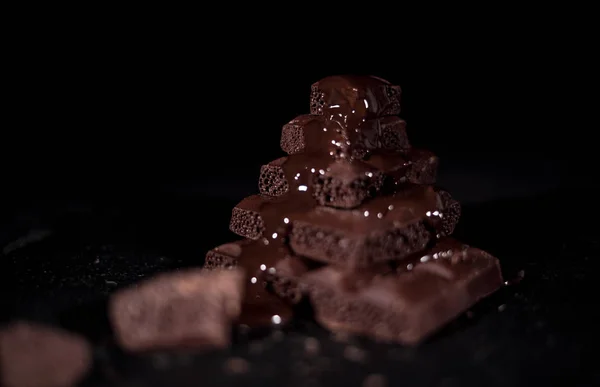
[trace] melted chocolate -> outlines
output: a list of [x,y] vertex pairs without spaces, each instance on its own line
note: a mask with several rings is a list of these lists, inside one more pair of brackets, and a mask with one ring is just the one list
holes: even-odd
[[289,143],[287,138],[296,135],[302,138],[299,145],[295,148],[284,148],[285,151],[291,154],[304,153],[327,155],[334,157],[344,157],[349,154],[351,158],[362,158],[369,152],[379,149],[384,149],[392,151],[405,151],[410,147],[405,130],[406,123],[398,117],[391,116],[362,121],[357,128],[340,124],[336,121],[329,120],[322,116],[310,115],[302,115],[297,117],[282,128],[283,145]]
[[311,114],[324,116],[326,120],[337,123],[341,129],[347,133],[358,131],[360,126],[368,119],[382,116],[400,114],[399,98],[401,89],[382,79],[371,76],[333,76],[322,79],[311,86]]
[[[268,283],[272,275],[276,273],[277,262],[290,255],[287,238],[290,226],[295,219],[314,216],[316,203],[312,194],[314,177],[325,174],[335,159],[357,164],[354,169],[364,169],[367,174],[375,168],[402,176],[410,163],[406,157],[398,153],[374,150],[384,148],[406,150],[408,146],[404,130],[406,123],[397,117],[382,117],[399,113],[399,88],[380,78],[355,76],[337,76],[323,79],[312,86],[311,105],[311,115],[302,115],[291,121],[283,129],[289,137],[290,152],[305,152],[291,155],[277,165],[281,168],[288,184],[287,193],[276,198],[254,197],[245,199],[237,207],[259,213],[264,227],[262,234],[258,239],[243,246],[236,263],[247,272],[248,280],[240,323],[252,326],[285,322],[291,315],[291,307],[268,292]],[[347,216],[357,219],[356,211],[346,213],[342,216],[330,216],[338,225],[362,224],[361,229],[367,230],[377,224],[406,221],[436,208],[437,196],[430,188],[413,188],[392,196],[373,200],[363,205],[359,214],[360,222],[348,222]],[[366,156],[370,151],[374,151],[364,163],[354,160]],[[300,131],[302,136],[301,146],[294,140]],[[394,209],[394,204],[403,204]]]

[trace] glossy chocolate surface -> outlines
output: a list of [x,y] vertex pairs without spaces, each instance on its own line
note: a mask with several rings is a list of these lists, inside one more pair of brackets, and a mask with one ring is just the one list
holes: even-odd
[[432,248],[396,264],[383,264],[359,271],[347,271],[340,267],[330,266],[308,273],[301,279],[302,286],[306,287],[309,293],[319,321],[330,329],[355,332],[383,339],[412,344],[421,341],[448,321],[501,286],[503,282],[497,259],[478,249],[470,247],[450,238],[443,238]]

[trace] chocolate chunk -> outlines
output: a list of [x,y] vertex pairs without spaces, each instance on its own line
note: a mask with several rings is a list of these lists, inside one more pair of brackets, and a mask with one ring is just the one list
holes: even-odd
[[437,191],[439,199],[439,203],[438,207],[442,209],[442,212],[437,215],[442,217],[441,234],[447,236],[451,235],[454,231],[455,227],[459,221],[462,211],[460,203],[456,200],[446,191],[439,189]]
[[[266,245],[261,241],[244,240],[222,245],[208,252],[206,258],[205,269],[226,268],[239,266],[249,273],[253,273],[250,279],[250,286],[254,288],[258,282],[263,283],[265,288],[283,300],[291,304],[297,304],[303,297],[298,286],[297,281],[304,273],[322,265],[304,258],[294,256],[287,248],[280,246],[271,247]],[[257,289],[251,289],[245,293],[252,299],[252,293]],[[260,298],[269,298],[263,294]],[[242,307],[243,313],[246,308]],[[281,315],[284,313],[273,313]],[[259,292],[263,289],[258,288]]]
[[48,327],[33,323],[21,322],[15,322],[0,330],[0,385],[7,387],[23,387],[28,386],[51,387],[61,387],[74,386],[82,380],[91,367],[92,361],[92,355],[91,346],[80,336],[54,328]]
[[220,268],[230,269],[237,266],[238,259],[242,254],[243,246],[249,243],[252,240],[241,240],[230,243],[227,243],[214,248],[206,254],[205,261],[203,268],[209,270]]
[[415,150],[409,154],[408,161],[410,165],[406,173],[408,181],[411,182],[421,184],[435,184],[436,180],[439,163],[439,159],[432,152],[425,150]]
[[482,298],[497,290],[503,284],[498,260],[482,250],[465,246],[449,238],[441,240],[431,249],[411,257],[394,269],[384,265],[367,270],[352,272],[333,266],[328,266],[306,274],[300,281],[307,290],[318,322],[330,330],[370,336],[380,339],[408,344],[416,344],[432,334],[450,320],[466,310]]
[[395,86],[380,78],[369,76],[346,76],[333,76],[322,79],[311,86],[311,95],[310,112],[315,115],[334,116],[347,116],[365,118],[378,117],[388,115],[396,115],[400,113],[400,99],[401,91],[399,86]]
[[384,176],[382,172],[372,167],[365,163],[356,161],[350,162],[340,160],[330,164],[324,173],[315,176],[313,186],[314,191],[313,194],[318,204],[333,207],[350,209],[359,206],[366,198],[374,196],[378,192],[382,186],[384,181]]
[[319,204],[340,208],[353,208],[359,205],[367,198],[377,193],[384,184],[390,188],[386,192],[393,192],[397,183],[410,182],[417,184],[434,184],[437,171],[437,158],[430,152],[414,150],[406,154],[378,151],[368,156],[364,160],[340,159],[332,161],[328,159],[304,154],[292,155],[278,159],[262,167],[259,182],[259,190],[262,195],[276,197],[303,189],[312,193]]
[[364,267],[377,262],[404,258],[408,255],[423,249],[429,242],[442,232],[444,208],[440,208],[441,201],[431,186],[405,185],[393,195],[377,197],[351,211],[321,207],[296,215],[290,236],[290,245],[295,254],[305,256],[319,261],[346,265],[350,267]]
[[271,239],[272,235],[276,235],[280,238],[287,236],[286,231],[290,224],[294,215],[315,207],[315,202],[309,189],[311,184],[307,182],[296,186],[289,195],[278,197],[271,197],[264,195],[252,195],[242,200],[232,211],[232,216],[230,222],[230,230],[240,236],[255,240],[262,239],[267,244],[272,243]]
[[244,288],[244,272],[238,269],[205,271],[198,269],[191,270],[162,274],[131,287],[118,291],[111,297],[109,305],[109,315],[118,343],[124,348],[131,351],[141,351],[155,349],[178,348],[224,348],[230,343],[230,325],[240,314]]
[[289,185],[282,166],[288,160],[285,156],[269,163],[269,164],[261,166],[259,181],[259,192],[264,195],[276,197],[286,194],[289,190]]
[[403,152],[410,149],[410,144],[406,134],[406,124],[404,120],[394,116],[373,119],[361,122],[357,128],[353,129],[341,125],[334,121],[328,120],[321,116],[307,115],[301,115],[283,126],[280,143],[282,151],[291,154],[307,153],[337,157],[343,152],[355,158],[362,159],[368,152],[380,149]]

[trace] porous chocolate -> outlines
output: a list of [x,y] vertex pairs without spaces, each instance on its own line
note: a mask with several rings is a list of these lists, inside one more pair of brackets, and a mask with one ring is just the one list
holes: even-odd
[[380,150],[403,152],[410,150],[410,144],[406,132],[406,122],[398,117],[391,116],[369,120],[360,123],[358,127],[353,129],[341,125],[322,116],[308,115],[300,115],[282,127],[280,145],[282,150],[290,155],[302,153],[308,153],[316,155],[327,155],[337,157],[343,152],[354,158],[361,159],[371,151]]
[[351,159],[343,159],[331,160],[304,154],[292,155],[280,158],[262,166],[259,181],[259,190],[262,195],[276,197],[284,195],[291,191],[303,189],[312,193],[318,204],[341,208],[352,208],[361,204],[364,200],[378,192],[385,182],[388,187],[387,193],[394,191],[397,184],[408,182],[419,184],[431,184],[435,182],[438,164],[437,157],[430,152],[421,150],[413,150],[405,154],[380,151],[372,153],[363,160]]
[[[322,266],[318,263],[301,257],[294,256],[290,250],[282,245],[268,246],[262,241],[243,240],[218,246],[207,253],[204,268],[209,269],[235,267],[239,266],[249,273],[253,273],[249,280],[247,294],[261,292],[260,299],[271,299],[270,295],[264,294],[265,290],[274,294],[283,300],[291,304],[297,304],[302,297],[297,281],[301,275],[310,270]],[[273,314],[281,316],[286,314],[288,308],[284,311],[274,309]],[[243,313],[253,313],[242,306]]]
[[329,165],[326,170],[314,176],[313,189],[313,195],[319,205],[333,207],[350,209],[358,206],[369,197],[373,197],[381,188],[384,182],[385,176],[383,172],[361,161],[353,161],[353,162],[338,160]]
[[251,243],[251,240],[246,239],[220,245],[207,252],[203,268],[207,270],[218,269],[229,269],[237,266],[238,259],[242,254],[244,244],[245,245]]
[[302,286],[308,291],[317,321],[329,330],[370,336],[378,339],[416,345],[481,299],[498,289],[503,284],[498,260],[482,250],[463,245],[453,239],[442,239],[432,248],[411,257],[398,265],[382,264],[365,270],[350,272],[341,267],[329,266],[308,273],[300,279]]
[[389,115],[396,115],[400,113],[400,102],[401,90],[399,86],[393,85],[387,81],[373,76],[343,75],[345,76],[331,76],[314,83],[311,88],[310,112],[314,115],[318,115],[338,117],[367,118],[379,117]]
[[241,304],[244,294],[244,273],[241,269],[213,270],[189,269],[191,270],[161,274],[125,289],[120,290],[113,294],[109,303],[109,315],[118,343],[124,348],[130,351],[142,351],[156,349],[179,348],[222,348],[228,346],[230,339],[230,325],[240,316]]
[[7,387],[25,387],[29,386],[46,387],[63,387],[74,386],[82,380],[91,368],[92,360],[92,350],[90,344],[81,336],[55,328],[27,322],[14,322],[0,330],[0,385]]
[[399,259],[425,248],[430,241],[444,233],[444,203],[431,186],[407,184],[397,191],[394,195],[377,197],[351,211],[322,207],[318,207],[295,216],[290,236],[290,245],[295,254],[305,256],[323,262],[341,264],[351,267],[365,267],[376,262]]

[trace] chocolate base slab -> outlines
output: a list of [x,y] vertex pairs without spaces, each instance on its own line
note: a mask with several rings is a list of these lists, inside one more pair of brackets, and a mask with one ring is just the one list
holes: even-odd
[[63,387],[74,386],[85,377],[92,365],[92,347],[84,338],[72,333],[34,323],[24,322],[14,322],[0,330],[0,385],[6,387]]
[[243,285],[245,274],[239,269],[204,271],[196,268],[184,271],[162,274],[125,289],[120,290],[113,294],[109,302],[109,316],[118,343],[125,349],[131,351],[144,351],[157,349],[178,348],[210,349],[227,347],[230,342],[230,332],[231,322],[237,319],[240,314],[244,289]]
[[322,262],[355,267],[365,267],[377,262],[401,259],[426,247],[429,242],[443,235],[443,230],[453,229],[453,223],[459,219],[444,216],[444,205],[449,201],[444,202],[431,186],[405,185],[395,195],[375,197],[356,209],[350,211],[325,207],[317,207],[310,211],[295,216],[289,239],[291,247],[295,254],[308,257]]
[[384,264],[357,272],[350,272],[341,268],[330,266],[308,273],[301,279],[301,283],[308,291],[315,313],[316,320],[325,327],[333,331],[366,335],[381,340],[412,344],[419,343],[480,300],[497,290],[503,282],[499,264],[496,258],[481,250],[464,245],[452,239],[446,238],[439,241],[433,248],[409,258],[396,267]]
[[336,156],[341,148],[354,158],[362,159],[367,153],[379,149],[383,150],[404,152],[410,150],[410,144],[406,132],[406,122],[398,117],[392,116],[374,119],[362,122],[356,130],[348,130],[334,121],[328,120],[321,116],[309,115],[300,115],[282,127],[280,145],[282,150],[290,155],[304,153]]

